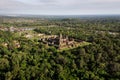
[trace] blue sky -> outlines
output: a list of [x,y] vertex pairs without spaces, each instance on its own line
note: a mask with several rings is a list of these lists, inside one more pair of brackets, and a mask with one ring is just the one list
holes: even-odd
[[92,15],[97,14],[120,14],[120,0],[1,0],[0,3],[0,14],[27,14],[44,15],[85,15],[94,14]]

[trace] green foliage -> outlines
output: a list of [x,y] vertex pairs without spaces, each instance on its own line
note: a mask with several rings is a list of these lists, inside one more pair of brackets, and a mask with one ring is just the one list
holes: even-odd
[[[90,45],[82,47],[82,46],[72,49],[61,51],[58,52],[56,48],[54,47],[49,47],[42,43],[37,41],[38,40],[31,40],[26,38],[22,36],[14,36],[14,33],[2,31],[0,31],[0,79],[3,80],[119,80],[120,78],[120,36],[118,35],[113,35],[108,33],[109,31],[113,31],[118,33],[119,20],[117,21],[116,19],[110,20],[112,19],[103,20],[99,19],[93,20],[87,19],[89,20],[70,19],[66,19],[50,20],[44,21],[38,24],[36,21],[40,22],[39,21],[39,19],[35,19],[35,23],[31,23],[29,24],[22,22],[22,24],[18,23],[4,23],[4,25],[13,25],[13,24],[20,27],[21,26],[30,26],[28,25],[34,26],[32,25],[47,26],[45,27],[40,27],[34,30],[39,33],[54,34],[59,34],[60,32],[66,35],[66,34],[70,37],[72,37],[88,41],[92,43]],[[14,39],[20,43],[20,47],[16,48],[14,42],[13,44]],[[7,43],[8,45],[7,46],[3,45],[3,43]],[[54,25],[54,28],[49,26]],[[105,31],[106,32],[101,32],[101,31]]]

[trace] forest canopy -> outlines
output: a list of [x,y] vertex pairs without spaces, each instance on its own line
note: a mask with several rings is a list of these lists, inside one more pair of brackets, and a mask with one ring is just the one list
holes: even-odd
[[[18,18],[12,17],[2,17],[0,21],[0,75],[0,79],[3,80],[119,80],[120,78],[120,18],[118,17],[101,17],[80,18],[62,18],[64,19],[55,18],[49,19],[51,18],[32,18],[16,17]],[[23,35],[30,34],[36,34],[43,33],[49,35],[57,35],[60,33],[76,39],[80,39],[92,43],[89,45],[85,46],[67,50],[59,51],[53,46],[49,47],[42,43],[37,40],[40,38],[27,38]],[[10,26],[19,28],[22,27],[34,27],[35,29],[30,31],[22,32],[18,32],[4,31],[1,29],[5,27],[7,28],[12,27]]]

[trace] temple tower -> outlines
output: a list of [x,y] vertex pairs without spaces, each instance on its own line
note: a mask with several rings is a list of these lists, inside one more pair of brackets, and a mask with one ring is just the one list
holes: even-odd
[[61,48],[62,42],[62,34],[60,32],[59,39],[59,50]]

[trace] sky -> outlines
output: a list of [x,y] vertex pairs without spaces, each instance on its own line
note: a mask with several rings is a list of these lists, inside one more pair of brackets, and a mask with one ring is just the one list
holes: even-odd
[[0,14],[23,14],[40,15],[86,15],[103,14],[120,14],[120,0],[0,0]]

